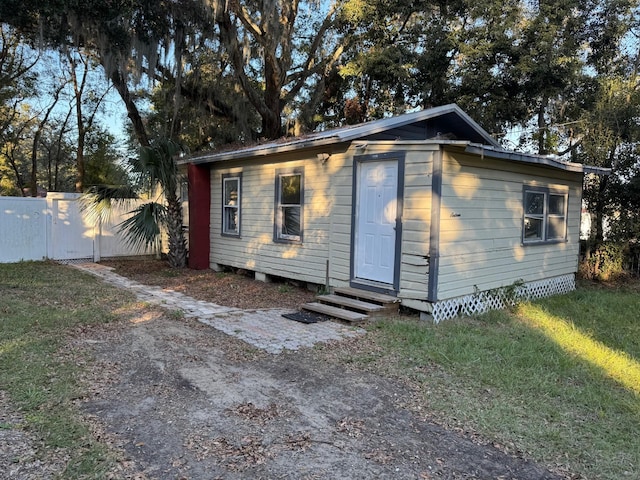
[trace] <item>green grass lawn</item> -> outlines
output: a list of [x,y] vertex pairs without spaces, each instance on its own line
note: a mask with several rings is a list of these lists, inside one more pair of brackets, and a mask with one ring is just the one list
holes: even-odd
[[[70,268],[50,263],[0,264],[0,388],[7,392],[12,403],[25,418],[25,428],[34,433],[40,441],[42,455],[60,448],[71,458],[61,478],[102,478],[113,462],[112,454],[106,446],[95,441],[72,401],[83,394],[77,379],[80,369],[78,360],[65,351],[66,339],[76,329],[117,319],[116,311],[121,312],[133,304],[134,298],[122,291],[107,286],[102,282]],[[7,424],[5,428],[15,427]]]
[[457,319],[436,325],[415,321],[384,321],[371,326],[378,349],[374,359],[369,352],[360,352],[349,359],[354,362],[376,363],[394,376],[408,377],[419,386],[423,401],[434,414],[435,418],[447,425],[474,431],[487,440],[501,444],[511,451],[520,452],[555,469],[580,474],[589,479],[640,479],[640,296],[634,284],[616,289],[583,285],[573,293],[520,305],[512,312],[491,312],[478,318]]

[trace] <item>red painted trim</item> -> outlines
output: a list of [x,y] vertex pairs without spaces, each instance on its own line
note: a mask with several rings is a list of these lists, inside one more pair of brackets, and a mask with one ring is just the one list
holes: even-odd
[[188,174],[189,186],[188,190],[189,208],[189,268],[198,270],[209,269],[210,247],[210,206],[211,200],[210,177],[210,168],[206,165],[200,165],[188,164]]

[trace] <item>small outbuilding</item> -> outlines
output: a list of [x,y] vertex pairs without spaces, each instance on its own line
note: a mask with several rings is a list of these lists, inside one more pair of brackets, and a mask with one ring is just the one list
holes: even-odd
[[463,313],[473,313],[502,305],[514,291],[532,298],[574,290],[578,265],[582,186],[585,172],[606,173],[601,170],[548,157],[507,151],[456,105],[448,105],[366,123],[230,151],[197,155],[183,160],[189,168],[190,263],[193,268],[221,269],[224,265],[253,271],[259,280],[277,276],[332,288],[349,287],[392,295],[404,305],[438,321]]

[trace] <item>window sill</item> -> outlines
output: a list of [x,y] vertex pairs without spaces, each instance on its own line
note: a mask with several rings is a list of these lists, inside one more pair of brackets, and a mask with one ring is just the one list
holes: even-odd
[[302,239],[291,239],[279,238],[275,238],[273,239],[274,243],[285,244],[302,245]]
[[528,246],[547,245],[560,244],[564,243],[568,243],[568,239],[559,239],[555,240],[545,240],[529,241],[525,241],[521,242],[521,246]]

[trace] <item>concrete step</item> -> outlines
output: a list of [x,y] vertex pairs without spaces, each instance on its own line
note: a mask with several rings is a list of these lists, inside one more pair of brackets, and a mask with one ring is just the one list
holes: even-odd
[[365,320],[369,317],[365,314],[317,302],[310,302],[301,306],[302,310],[306,310],[311,311],[349,322],[354,323],[360,322]]
[[332,305],[364,313],[369,315],[384,311],[385,307],[379,304],[367,302],[350,297],[332,294],[330,295],[320,295],[316,297],[316,301],[323,304]]

